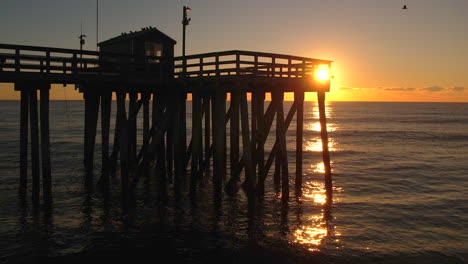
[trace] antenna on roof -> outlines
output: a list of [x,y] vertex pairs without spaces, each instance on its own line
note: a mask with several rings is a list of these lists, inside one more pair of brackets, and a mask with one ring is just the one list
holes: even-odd
[[99,0],[96,0],[96,50],[98,51],[99,35]]

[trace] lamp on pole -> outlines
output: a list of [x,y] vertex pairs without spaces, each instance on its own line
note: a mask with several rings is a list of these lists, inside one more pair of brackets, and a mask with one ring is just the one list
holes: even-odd
[[184,76],[186,72],[186,68],[185,49],[185,42],[186,30],[186,26],[190,24],[189,23],[191,19],[189,18],[187,18],[187,12],[192,10],[187,6],[183,6],[183,18],[182,22],[183,26],[183,37],[182,50],[183,62],[183,66]]

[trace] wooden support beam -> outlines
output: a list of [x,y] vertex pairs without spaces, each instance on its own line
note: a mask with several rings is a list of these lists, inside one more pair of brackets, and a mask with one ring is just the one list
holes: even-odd
[[282,202],[286,203],[289,199],[289,179],[287,155],[286,140],[286,129],[284,117],[283,105],[284,93],[281,91],[273,92],[273,96],[277,109],[277,139],[279,143],[276,158],[277,162],[280,166],[281,170],[281,192]]
[[256,174],[257,162],[256,158],[257,158],[256,150],[257,146],[257,141],[255,140],[257,131],[257,116],[258,118],[257,110],[258,98],[257,100],[258,95],[259,94],[255,92],[251,92],[251,112],[250,116],[251,120],[251,137],[253,146],[252,149],[252,154],[251,154],[253,158],[252,163],[254,176],[253,176],[256,180]]
[[21,87],[21,97],[20,130],[20,177],[19,194],[22,199],[24,199],[26,195],[27,189],[27,183],[28,161],[28,132],[29,126],[28,128],[29,104],[29,96],[30,92],[27,87]]
[[226,100],[226,93],[223,91],[217,91],[215,95],[213,103],[214,107],[213,112],[213,131],[214,153],[213,161],[214,173],[213,175],[214,199],[216,207],[220,207],[222,196],[222,182],[225,177],[226,173],[226,169],[225,165],[226,159],[226,131],[225,122]]
[[35,206],[39,205],[40,185],[40,172],[39,139],[38,116],[37,90],[34,88],[29,91],[30,97],[30,111],[31,145],[31,153],[32,175],[32,201]]
[[41,155],[42,167],[43,189],[43,197],[44,203],[49,210],[52,203],[52,191],[51,168],[50,152],[49,121],[49,94],[50,84],[41,84],[40,91],[40,106],[41,138]]
[[[181,126],[181,140],[182,146],[184,150],[184,153],[187,153],[188,146],[187,145],[187,128],[186,111],[187,93],[184,92],[181,96],[181,106],[180,110]],[[184,166],[183,169],[184,180],[184,184],[185,184],[187,171],[187,166]],[[184,164],[188,164],[188,159],[189,159],[187,155],[186,154],[183,158]]]
[[322,151],[323,161],[325,169],[325,184],[327,205],[331,205],[333,200],[333,191],[332,178],[330,161],[330,157],[328,144],[328,140],[327,123],[326,119],[325,100],[325,92],[318,92],[318,101],[320,121],[321,129]]
[[264,115],[264,108],[265,92],[258,92],[256,97],[257,101],[257,114],[256,112],[257,120],[257,127],[258,129],[253,140],[255,140],[256,144],[257,144],[255,160],[256,160],[258,168],[258,178],[257,191],[258,195],[263,196],[264,194],[264,181],[260,181],[261,175],[264,175],[265,167],[265,162],[264,157],[265,153],[264,148],[264,140],[259,140],[258,135],[263,125]]
[[129,160],[132,165],[136,162],[137,154],[137,125],[138,103],[137,101],[138,97],[138,93],[134,91],[130,91],[132,92],[129,92],[129,107],[128,122],[129,122],[128,126],[129,132],[128,130],[129,136]]
[[91,106],[89,98],[88,100],[87,92],[85,91],[83,92],[84,106],[84,133],[83,158],[83,163],[85,167],[85,171],[88,164],[88,160],[89,158],[87,154],[88,148],[89,131],[89,127],[91,112]]
[[109,139],[110,125],[111,109],[112,91],[108,90],[101,93],[101,143],[102,155],[101,176],[99,181],[99,185],[103,187],[107,187],[109,182],[110,161],[109,152]]
[[97,127],[99,110],[100,98],[99,94],[94,90],[90,90],[85,92],[85,100],[88,100],[89,106],[88,104],[89,109],[88,116],[87,120],[85,120],[88,131],[87,139],[86,141],[87,145],[85,155],[86,164],[85,165],[86,172],[85,179],[85,186],[91,187],[93,180],[94,158],[94,153],[96,138]]
[[[141,99],[143,106],[143,144],[141,148],[144,154],[147,151],[149,143],[150,136],[149,121],[149,104],[150,94],[147,92],[143,92],[141,95]],[[144,166],[144,171],[145,177],[149,177],[149,166],[148,161]]]
[[[120,130],[121,126],[120,122],[121,122],[120,112],[118,110],[116,114],[116,119],[114,133],[113,151],[109,159],[110,172],[113,178],[114,177],[116,176],[116,172],[117,162],[120,150],[120,142],[119,144],[120,138]],[[118,101],[116,101],[116,109],[118,109]]]
[[190,196],[195,199],[198,182],[198,172],[200,163],[200,159],[202,159],[202,98],[200,92],[193,92],[192,95],[192,150],[191,169],[190,192]]
[[245,164],[246,172],[246,182],[248,202],[248,206],[249,212],[253,211],[255,207],[255,197],[256,181],[254,171],[253,163],[252,150],[254,147],[250,139],[248,113],[247,96],[244,91],[240,98],[240,106],[241,116],[242,130],[243,152],[244,150],[243,163]]
[[120,140],[119,138],[120,152],[121,181],[122,195],[122,205],[124,209],[126,209],[130,198],[130,190],[129,167],[129,147],[128,140],[129,142],[128,131],[128,122],[127,118],[125,102],[126,96],[126,92],[118,90],[117,93],[117,107],[118,115],[120,119],[119,124],[120,125],[119,132]]
[[174,101],[174,106],[170,106],[175,108],[174,114],[175,118],[173,119],[174,125],[174,129],[173,133],[174,137],[174,176],[174,187],[175,197],[176,201],[180,201],[184,188],[184,170],[186,154],[186,150],[182,138],[185,134],[181,131],[184,129],[183,122],[185,122],[185,114],[182,104],[186,105],[185,104],[185,94],[177,93],[171,101]]
[[226,185],[225,189],[227,193],[231,194],[235,193],[239,189],[239,185],[240,179],[239,174],[236,173],[239,169],[240,164],[239,159],[239,155],[240,151],[239,146],[239,123],[240,111],[239,107],[240,103],[240,96],[239,92],[231,92],[231,96],[230,107],[231,111],[230,120],[230,171],[231,177]]
[[[258,142],[263,145],[264,145],[272,125],[272,123],[276,113],[276,109],[273,102],[271,102],[268,107],[266,112],[265,113],[264,118],[255,136],[254,140]],[[238,169],[235,173],[235,177],[239,178],[240,174],[244,168],[244,162],[243,162],[246,158],[246,153],[244,150],[242,157],[241,162],[239,165]],[[268,172],[267,172],[263,175],[259,175],[258,181],[263,183]],[[257,152],[258,154],[258,150],[257,148]],[[231,184],[233,183],[229,183],[227,184]]]
[[302,171],[303,149],[303,123],[304,115],[303,117],[304,109],[304,92],[300,91],[294,93],[294,101],[297,106],[296,123],[296,172],[295,189],[296,197],[302,197],[302,176],[303,169]]
[[[272,164],[278,154],[277,154],[279,143],[278,141],[275,141],[274,145],[265,164],[265,170],[261,180],[264,182],[268,174]],[[287,131],[295,113],[296,109],[296,103],[293,103],[289,112],[286,119],[286,131]]]
[[[173,171],[174,165],[174,127],[173,122],[169,125],[168,126],[166,136],[166,164],[167,178],[170,183],[174,182],[173,181],[174,169]],[[172,106],[167,106],[168,111],[173,108]],[[170,99],[169,95],[168,97],[167,95],[166,100]]]
[[[210,96],[206,94],[203,98],[204,118],[204,124],[205,128],[204,133],[204,161],[202,167],[205,167],[204,171],[207,177],[209,177],[210,169],[210,165],[206,166],[205,164],[209,164],[210,163],[211,155],[211,129],[210,100]],[[200,173],[200,177],[203,177],[203,173]],[[202,182],[202,179],[200,179],[200,182]]]

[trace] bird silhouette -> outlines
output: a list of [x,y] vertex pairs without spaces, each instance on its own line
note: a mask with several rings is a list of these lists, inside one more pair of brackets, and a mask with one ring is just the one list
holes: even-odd
[[405,4],[402,9],[407,9],[407,6]]

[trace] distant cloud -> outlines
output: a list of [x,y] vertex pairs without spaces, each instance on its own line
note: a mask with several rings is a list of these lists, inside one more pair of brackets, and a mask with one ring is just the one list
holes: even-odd
[[383,88],[384,90],[389,91],[413,91],[417,89],[413,88],[405,88],[399,87],[401,88]]
[[466,90],[466,88],[464,87],[454,87],[453,86],[452,91],[457,92],[462,92]]
[[429,87],[423,88],[421,90],[425,91],[436,92],[443,91],[445,88],[438,86],[433,86]]

